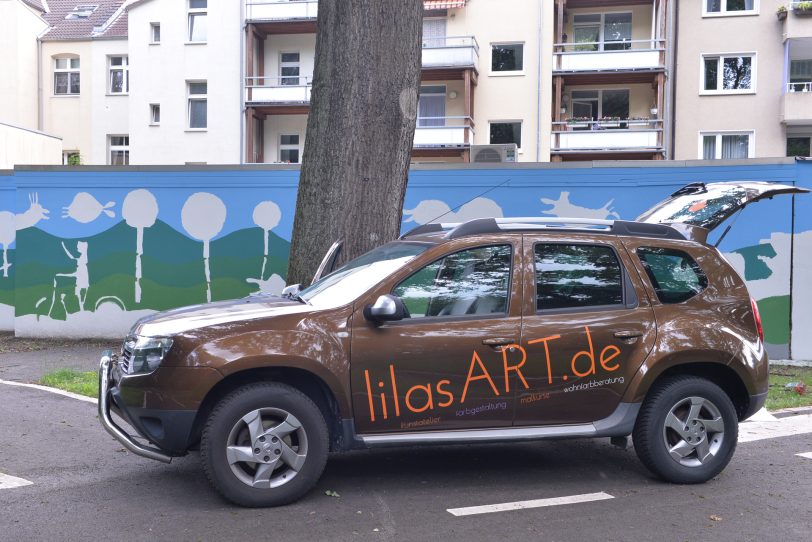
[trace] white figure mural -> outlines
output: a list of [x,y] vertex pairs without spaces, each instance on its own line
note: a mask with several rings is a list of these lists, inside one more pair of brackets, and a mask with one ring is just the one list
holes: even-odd
[[127,194],[122,205],[122,216],[129,227],[135,228],[137,233],[136,248],[135,281],[135,303],[140,303],[142,295],[141,284],[142,273],[141,258],[143,254],[143,241],[144,229],[153,226],[157,218],[159,209],[157,201],[152,193],[144,189],[136,189]]
[[226,217],[226,208],[223,202],[215,195],[203,192],[199,192],[191,195],[184,204],[181,213],[182,224],[187,233],[204,244],[203,251],[204,269],[207,286],[207,302],[211,302],[211,279],[209,263],[210,242],[223,228]]
[[3,247],[3,265],[1,267],[4,279],[8,277],[8,271],[12,264],[8,262],[7,255],[8,248],[16,239],[16,231],[34,226],[42,220],[48,220],[49,211],[42,206],[38,201],[38,194],[29,194],[29,209],[22,213],[16,214],[6,211],[0,211],[0,243]]
[[[88,268],[88,243],[85,241],[77,241],[77,255],[75,256],[67,247],[64,242],[61,243],[64,251],[70,259],[74,260],[76,264],[76,270],[72,273],[57,273],[54,277],[70,277],[75,278],[75,293],[79,303],[80,311],[84,311],[84,305],[90,283]],[[64,293],[61,298],[64,306]],[[54,279],[54,288],[56,288],[56,278]],[[51,309],[53,309],[53,299]]]
[[570,202],[570,191],[561,191],[558,201],[546,198],[541,198],[540,201],[547,205],[552,205],[551,209],[541,211],[544,214],[559,217],[597,219],[620,219],[620,215],[612,210],[613,198],[606,202],[603,207],[595,209],[576,205]]
[[285,286],[285,281],[277,274],[273,274],[267,279],[265,279],[265,273],[269,252],[269,234],[272,229],[278,225],[281,219],[281,210],[275,202],[269,200],[258,203],[253,212],[253,220],[255,224],[263,230],[263,260],[260,274],[258,279],[250,278],[246,278],[246,282],[256,284],[259,288],[259,292],[263,294],[279,294]]
[[419,225],[435,222],[450,223],[463,222],[478,218],[500,218],[504,216],[501,207],[494,201],[488,198],[478,197],[464,204],[455,212],[444,202],[440,200],[423,200],[413,209],[404,211],[404,216],[409,216],[403,222],[414,222]]
[[111,218],[115,218],[115,212],[110,209],[115,206],[115,201],[110,201],[103,205],[90,194],[86,192],[80,192],[75,195],[70,205],[63,208],[62,218],[71,218],[78,222],[83,224],[92,222],[98,218],[102,213]]

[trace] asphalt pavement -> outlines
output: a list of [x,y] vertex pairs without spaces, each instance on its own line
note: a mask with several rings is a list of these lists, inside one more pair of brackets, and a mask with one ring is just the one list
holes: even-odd
[[[655,480],[637,460],[633,450],[614,447],[606,439],[362,451],[332,456],[317,488],[296,504],[274,509],[242,509],[226,503],[207,483],[196,453],[164,465],[129,454],[99,426],[94,404],[38,390],[0,384],[0,540],[48,541],[113,539],[128,540],[603,540],[812,540],[809,518],[812,489],[812,459],[795,454],[812,452],[812,432],[740,443],[732,463],[719,477],[701,486],[675,486]],[[453,515],[448,509],[605,493],[599,500],[469,515]]]

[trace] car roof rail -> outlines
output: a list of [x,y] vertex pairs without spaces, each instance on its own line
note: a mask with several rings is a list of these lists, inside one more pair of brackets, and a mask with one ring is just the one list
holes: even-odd
[[668,225],[662,224],[615,220],[557,217],[509,217],[507,218],[479,218],[460,223],[434,223],[422,225],[402,235],[401,239],[413,236],[446,231],[445,238],[449,240],[467,236],[513,231],[565,230],[630,236],[685,240],[683,233]]

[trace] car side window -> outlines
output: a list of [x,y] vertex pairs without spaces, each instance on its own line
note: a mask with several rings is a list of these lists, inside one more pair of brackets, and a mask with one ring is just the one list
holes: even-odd
[[693,258],[683,251],[672,249],[648,247],[637,248],[637,253],[659,300],[663,303],[679,303],[687,300],[696,295],[706,288],[708,284],[707,278],[705,274]]
[[471,315],[489,315],[506,314],[508,303],[512,248],[510,244],[493,246],[479,247],[450,254],[426,266],[410,276],[395,287],[392,293],[402,299],[410,318],[437,317]]
[[623,282],[621,268],[614,250],[609,246],[570,244],[536,244],[534,249],[537,296],[537,310],[566,309],[601,306],[623,305]]

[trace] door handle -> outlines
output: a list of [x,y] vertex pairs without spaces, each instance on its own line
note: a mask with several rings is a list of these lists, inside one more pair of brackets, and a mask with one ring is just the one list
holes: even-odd
[[643,331],[628,330],[621,331],[617,331],[613,333],[614,337],[621,339],[631,339],[640,337],[643,335]]
[[490,338],[482,340],[482,344],[488,346],[496,347],[497,346],[504,346],[515,343],[515,340],[510,338]]

